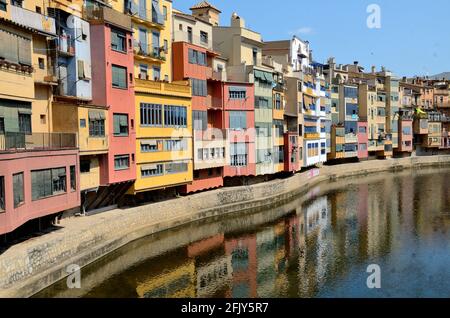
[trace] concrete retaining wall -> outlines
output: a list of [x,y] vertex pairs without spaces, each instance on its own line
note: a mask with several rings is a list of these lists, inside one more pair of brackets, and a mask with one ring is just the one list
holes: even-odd
[[69,264],[76,264],[83,267],[136,239],[198,220],[230,213],[251,211],[265,208],[287,202],[321,182],[385,171],[398,171],[411,168],[418,169],[427,166],[450,166],[450,156],[435,156],[431,157],[416,157],[365,162],[334,166],[328,166],[298,174],[290,178],[249,186],[220,189],[171,200],[123,210],[119,209],[87,217],[64,219],[59,230],[29,240],[11,247],[0,256],[0,297],[28,297],[67,276],[66,269]]

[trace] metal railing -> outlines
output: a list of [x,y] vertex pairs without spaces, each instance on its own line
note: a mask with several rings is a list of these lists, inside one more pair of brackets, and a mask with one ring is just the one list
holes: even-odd
[[28,134],[21,132],[6,132],[0,135],[0,152],[30,151],[37,150],[48,150],[71,149],[77,148],[77,134],[73,133],[34,133]]
[[134,44],[134,50],[135,54],[160,60],[165,62],[166,58],[166,54],[164,50],[164,47],[154,47],[151,45],[146,45],[139,42]]
[[70,35],[60,35],[59,37],[55,39],[58,52],[63,55],[75,56],[75,42],[74,38]]

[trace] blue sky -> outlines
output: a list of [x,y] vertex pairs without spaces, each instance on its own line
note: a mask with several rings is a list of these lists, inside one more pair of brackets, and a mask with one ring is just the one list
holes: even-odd
[[[294,34],[305,40],[310,40],[315,60],[325,62],[328,57],[334,56],[338,63],[351,63],[358,60],[368,71],[371,65],[385,66],[400,76],[431,75],[450,70],[450,26],[448,22],[450,10],[450,1],[446,0],[369,0],[280,0],[276,1],[262,0],[212,0],[209,2],[221,9],[221,25],[229,25],[232,12],[236,12],[245,19],[247,27],[262,34],[264,41],[288,39]],[[366,11],[369,4],[377,4],[381,10],[381,29],[369,29],[366,22],[369,15]],[[189,7],[201,0],[174,0],[174,7],[189,13]]]

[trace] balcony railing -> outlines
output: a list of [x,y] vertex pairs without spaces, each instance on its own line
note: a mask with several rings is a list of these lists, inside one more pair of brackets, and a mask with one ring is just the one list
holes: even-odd
[[56,47],[59,54],[65,56],[75,56],[75,40],[70,36],[72,35],[60,35],[56,40],[55,38],[56,43]]
[[145,57],[162,61],[166,61],[166,55],[163,47],[154,47],[150,45],[146,45],[139,42],[135,44],[134,49],[134,53],[141,56]]
[[140,5],[134,1],[130,0],[126,0],[125,3],[125,10],[124,8],[125,13],[130,15],[133,20],[140,22],[146,22],[164,29],[164,17],[161,13],[157,11],[160,8],[155,8],[151,10],[148,10]]
[[77,142],[77,135],[74,133],[37,133],[27,134],[19,132],[7,132],[0,135],[0,152],[15,152],[26,151],[49,150],[73,149],[78,147]]
[[357,143],[357,135],[349,133],[345,135],[345,143]]
[[213,97],[210,95],[209,94],[206,98],[206,106],[209,108],[215,109],[219,109],[223,108],[223,99],[221,98]]
[[16,5],[11,5],[10,8],[11,20],[16,23],[52,35],[56,34],[55,19],[35,12],[21,7]]
[[94,22],[96,21],[104,23],[104,22],[108,22],[112,24],[123,28],[127,30],[132,30],[131,20],[130,16],[124,14],[111,8],[107,7],[83,7],[83,18],[90,22]]

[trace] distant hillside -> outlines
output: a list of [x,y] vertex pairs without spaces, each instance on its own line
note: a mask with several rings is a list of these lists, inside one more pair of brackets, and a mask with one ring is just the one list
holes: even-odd
[[444,78],[448,80],[450,80],[450,72],[443,72],[445,73],[436,74],[438,75],[431,76],[428,78],[433,79],[440,80]]

